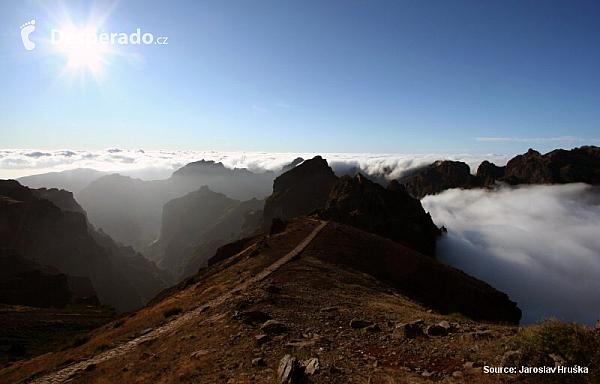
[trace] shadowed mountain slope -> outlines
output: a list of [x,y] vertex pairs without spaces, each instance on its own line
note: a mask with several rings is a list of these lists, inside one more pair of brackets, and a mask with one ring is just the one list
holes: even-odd
[[[16,181],[0,181],[0,247],[13,249],[20,255],[28,259],[34,259],[40,264],[53,266],[61,272],[71,275],[89,277],[102,302],[113,306],[119,311],[131,310],[139,307],[168,284],[163,273],[137,253],[116,243],[111,239],[89,227],[84,213],[80,212],[76,202],[67,200],[72,196],[69,192],[53,190],[44,190],[39,193],[46,198],[39,198],[37,192],[22,186]],[[62,210],[47,198],[62,202],[61,206],[69,206],[76,211]]]
[[178,280],[196,273],[200,267],[210,258],[219,247],[244,234],[243,226],[246,212],[262,208],[264,202],[254,199],[243,202],[229,198],[223,194],[214,192],[205,186],[196,191],[168,202],[163,209],[161,236],[150,248],[150,257],[160,260],[160,266],[174,273]]

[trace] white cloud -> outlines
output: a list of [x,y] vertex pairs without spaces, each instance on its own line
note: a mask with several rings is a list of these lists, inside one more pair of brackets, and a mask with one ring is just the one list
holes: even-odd
[[438,195],[425,197],[422,201],[426,210],[430,212],[435,223],[448,227],[448,234],[438,242],[438,255],[441,260],[486,281],[515,300],[524,312],[523,323],[537,322],[541,317],[555,316],[593,325],[600,314],[600,235],[600,188],[582,184],[522,187],[516,188],[503,187],[496,191],[476,190],[448,190]]
[[481,162],[486,159],[503,166],[508,160],[508,156],[494,155],[458,155],[424,154],[314,153],[276,153],[254,152],[201,151],[133,150],[114,148],[96,151],[72,150],[0,150],[0,178],[15,178],[28,175],[79,168],[90,168],[102,171],[117,172],[127,175],[147,179],[168,178],[172,172],[188,163],[203,159],[221,162],[228,168],[246,168],[254,172],[275,171],[299,157],[308,159],[320,154],[326,159],[339,175],[355,169],[364,173],[389,179],[398,178],[409,170],[424,166],[441,159],[460,160],[469,164],[473,173]]

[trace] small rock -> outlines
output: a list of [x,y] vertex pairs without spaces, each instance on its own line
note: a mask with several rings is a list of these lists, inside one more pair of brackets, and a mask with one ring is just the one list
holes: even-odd
[[266,334],[255,335],[255,344],[258,348],[259,347],[268,342],[270,338],[268,338],[270,337]]
[[416,337],[423,336],[423,331],[420,323],[414,322],[410,322],[412,323],[407,323],[399,325],[393,332],[393,337],[395,338],[402,339],[406,338],[411,339],[415,339]]
[[554,361],[555,367],[561,366],[565,366],[568,364],[566,360],[561,356],[557,354],[549,354],[549,357]]
[[474,340],[485,340],[494,338],[496,336],[493,331],[489,330],[485,330],[483,331],[479,331],[473,332],[469,334]]
[[128,363],[128,364],[124,366],[121,370],[121,372],[127,372],[133,368],[133,364],[132,363]]
[[322,312],[339,312],[339,308],[337,307],[326,307],[319,310]]
[[234,316],[235,319],[240,320],[246,324],[251,325],[256,325],[261,324],[271,319],[271,317],[269,314],[259,311],[245,311],[247,312],[236,313]]
[[252,366],[259,367],[259,366],[266,367],[267,365],[267,364],[264,359],[259,357],[260,358],[254,358],[252,361]]
[[446,336],[448,333],[448,329],[445,328],[439,325],[431,325],[426,328],[426,334],[430,336]]
[[373,333],[380,332],[382,331],[378,324],[374,324],[365,328],[365,331]]
[[463,375],[462,371],[455,371],[452,373],[452,377],[455,378],[459,379],[463,377]]
[[210,351],[205,349],[204,349],[193,352],[190,356],[190,358],[195,359],[197,359],[210,353]]
[[350,327],[354,329],[360,329],[373,325],[374,323],[370,321],[361,320],[357,319],[353,319],[350,323]]
[[314,375],[319,368],[320,366],[320,362],[318,358],[312,358],[306,361],[303,361],[303,365],[305,368],[305,374],[310,375]]
[[421,375],[421,376],[426,377],[431,377],[432,375],[432,373],[426,370],[422,372]]
[[470,362],[465,362],[463,366],[466,369],[473,369],[482,367],[482,364],[475,362],[468,361]]
[[301,367],[297,359],[288,354],[283,357],[280,362],[277,373],[277,378],[279,383],[294,384],[299,383],[302,377]]
[[96,364],[92,364],[94,363],[90,364],[85,367],[85,371],[90,372],[96,369]]
[[260,328],[265,334],[272,335],[287,333],[288,330],[286,325],[280,322],[273,320],[267,320]]

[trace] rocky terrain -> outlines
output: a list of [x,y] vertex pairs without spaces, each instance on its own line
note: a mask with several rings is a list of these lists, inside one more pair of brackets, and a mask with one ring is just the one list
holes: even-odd
[[435,248],[436,240],[441,232],[433,222],[430,216],[424,210],[419,200],[410,196],[403,188],[393,181],[387,189],[367,179],[358,173],[355,177],[343,176],[333,186],[323,209],[319,211],[319,216],[325,219],[338,221],[375,234],[388,238],[405,245],[431,257],[435,257]]
[[[508,340],[519,332],[516,326],[473,321],[463,314],[453,313],[432,301],[431,308],[420,301],[429,295],[421,291],[433,279],[445,279],[448,285],[457,287],[458,291],[438,291],[443,295],[459,295],[460,286],[477,287],[482,300],[494,301],[496,309],[474,304],[472,309],[482,308],[478,317],[516,322],[519,314],[515,304],[486,284],[393,242],[342,224],[328,223],[308,218],[285,223],[285,228],[276,234],[260,236],[243,250],[199,272],[196,276],[165,292],[149,306],[122,320],[118,328],[111,323],[95,331],[88,342],[79,347],[13,364],[0,372],[0,380],[12,382],[28,378],[33,383],[88,382],[163,382],[268,383],[285,382],[342,383],[433,382],[497,382],[494,377],[484,377],[479,366],[499,362],[506,352]],[[391,267],[396,263],[394,281],[406,279],[404,283],[389,285],[382,280],[381,271],[364,269],[363,251],[357,244],[384,244],[367,256],[372,262]],[[418,284],[409,297],[402,291],[414,284]],[[437,270],[441,273],[437,277],[426,271]],[[347,242],[349,246],[339,250],[339,245]]]

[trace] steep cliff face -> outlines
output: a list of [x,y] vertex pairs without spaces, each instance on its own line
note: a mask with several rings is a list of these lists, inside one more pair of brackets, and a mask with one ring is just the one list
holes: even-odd
[[342,177],[333,187],[324,209],[319,212],[320,217],[341,222],[396,241],[431,257],[435,257],[435,244],[440,231],[435,225],[429,215],[424,210],[419,200],[412,197],[396,183],[392,183],[389,188],[385,188],[380,185],[370,181],[360,174],[353,178],[346,176]]
[[264,209],[262,224],[263,229],[269,228],[274,217],[285,220],[308,214],[317,209],[324,207],[332,187],[338,179],[325,160],[320,155],[306,161],[276,178],[273,184],[273,193],[266,199]]
[[[68,194],[58,191],[46,190],[41,192],[46,198],[40,198],[36,192],[22,186],[15,181],[0,181],[0,247],[13,249],[20,255],[28,259],[34,259],[40,264],[53,266],[63,273],[71,275],[89,277],[101,301],[114,307],[119,311],[133,310],[143,305],[144,299],[134,280],[126,278],[136,276],[142,280],[149,280],[155,294],[167,286],[169,282],[148,275],[147,260],[137,264],[109,247],[101,246],[94,238],[97,234],[88,225],[83,212],[63,211],[47,198],[62,202],[59,204],[77,209],[76,203],[65,200]],[[117,248],[120,247],[111,240],[106,242]]]
[[262,207],[263,202],[256,199],[243,202],[229,198],[223,194],[214,192],[205,186],[196,191],[188,194],[180,198],[172,200],[164,205],[161,235],[157,241],[150,247],[152,257],[160,260],[160,265],[173,273],[178,280],[196,273],[201,266],[210,258],[219,247],[236,238],[242,232],[249,231],[247,217],[250,213]]

